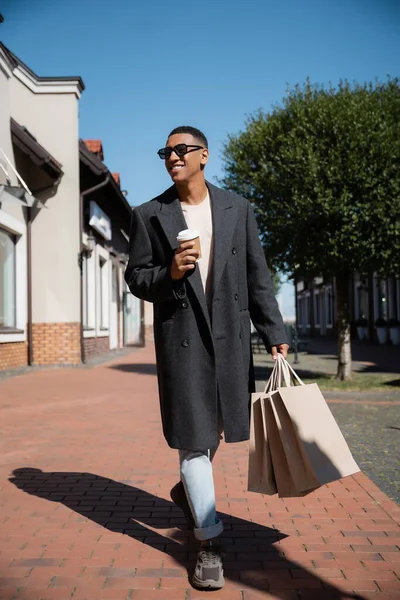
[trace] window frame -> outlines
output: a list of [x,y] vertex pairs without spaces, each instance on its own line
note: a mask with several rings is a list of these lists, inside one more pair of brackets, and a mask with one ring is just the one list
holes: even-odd
[[[109,323],[110,301],[110,267],[109,252],[99,245],[96,245],[96,254],[95,258],[96,262],[96,333],[97,337],[109,337]],[[103,260],[103,267],[100,267],[100,260]]]
[[26,226],[25,222],[18,219],[10,214],[6,213],[4,209],[0,208],[0,227],[15,236],[15,301],[16,307],[15,324],[15,328],[0,327],[0,343],[8,343],[25,342],[27,339],[27,258]]
[[12,265],[11,269],[12,275],[12,307],[13,305],[12,325],[8,324],[2,324],[0,321],[0,329],[5,331],[10,330],[15,330],[16,328],[17,315],[16,304],[16,247],[18,239],[16,235],[8,230],[1,226],[0,227],[0,235],[2,234],[6,236],[5,238],[10,240],[12,247],[12,258],[11,256]]
[[[82,267],[82,301],[83,305],[82,318],[83,336],[86,338],[95,337],[96,333],[96,258],[96,253],[94,249],[90,256],[86,255],[83,256]],[[84,250],[88,250],[87,234],[82,234],[82,242]],[[85,309],[86,311],[86,324],[85,321]]]

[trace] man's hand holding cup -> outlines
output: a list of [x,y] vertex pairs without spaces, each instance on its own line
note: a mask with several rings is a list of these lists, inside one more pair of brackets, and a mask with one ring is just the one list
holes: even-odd
[[192,230],[184,230],[179,233],[177,237],[178,244],[180,244],[175,253],[171,267],[171,276],[173,280],[178,280],[184,277],[185,273],[195,268],[195,264],[201,257],[201,252],[199,232]]

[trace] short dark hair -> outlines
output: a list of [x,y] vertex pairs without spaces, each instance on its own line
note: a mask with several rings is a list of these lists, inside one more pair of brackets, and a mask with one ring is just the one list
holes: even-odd
[[204,147],[208,149],[208,141],[206,137],[199,129],[189,126],[179,126],[171,131],[168,137],[173,135],[182,133],[185,134],[189,134],[193,136],[197,140],[201,142]]

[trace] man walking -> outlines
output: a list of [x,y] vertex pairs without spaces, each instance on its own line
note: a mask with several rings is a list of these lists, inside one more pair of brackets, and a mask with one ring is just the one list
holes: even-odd
[[[192,127],[184,126],[174,129],[169,135],[166,147],[157,151],[173,181],[173,186],[158,197],[133,210],[130,235],[129,260],[125,275],[126,282],[134,295],[154,304],[154,332],[161,414],[164,434],[168,445],[179,450],[180,480],[171,491],[171,497],[184,511],[200,545],[197,562],[192,582],[196,587],[218,589],[224,585],[222,558],[218,538],[223,530],[223,524],[216,514],[212,459],[219,444],[222,430],[227,443],[249,440],[249,399],[254,387],[250,332],[250,318],[275,359],[279,351],[286,357],[288,349],[285,332],[251,206],[244,198],[215,187],[205,180],[204,171],[209,156],[207,140],[203,133]],[[188,228],[200,233],[201,258],[193,240],[177,242],[178,233]]]

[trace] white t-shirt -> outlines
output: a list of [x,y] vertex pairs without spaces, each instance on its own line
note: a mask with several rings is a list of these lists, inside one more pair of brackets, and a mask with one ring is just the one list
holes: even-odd
[[196,205],[183,203],[181,205],[185,220],[188,228],[200,231],[200,239],[202,258],[197,264],[201,277],[207,300],[208,305],[210,308],[212,297],[212,275],[213,267],[212,263],[213,243],[213,230],[211,206],[209,192],[201,203]]

